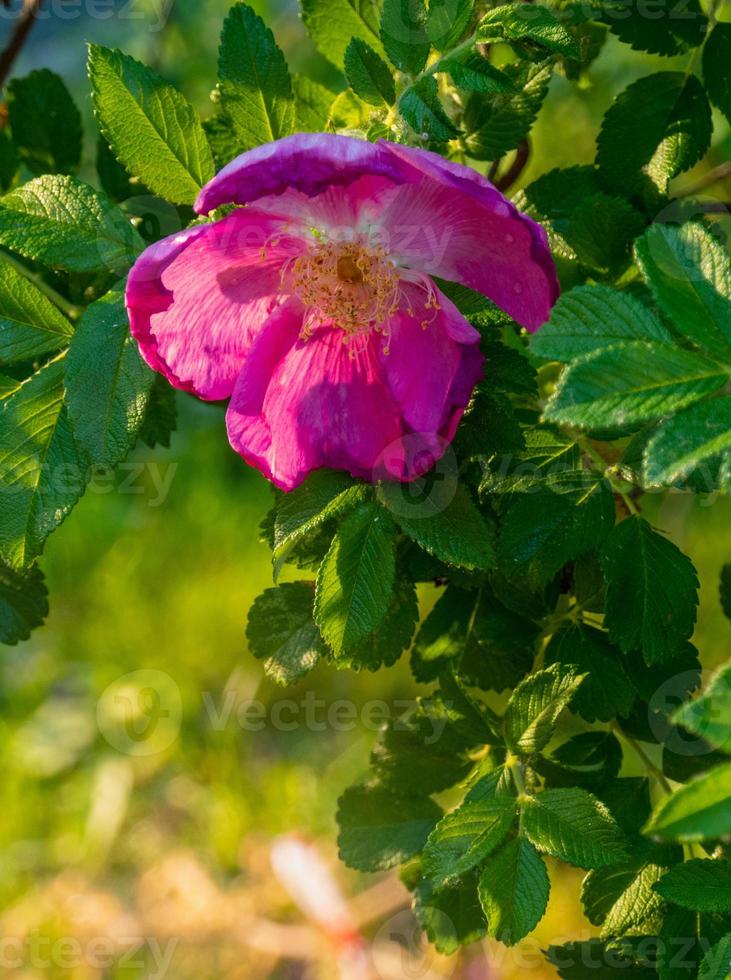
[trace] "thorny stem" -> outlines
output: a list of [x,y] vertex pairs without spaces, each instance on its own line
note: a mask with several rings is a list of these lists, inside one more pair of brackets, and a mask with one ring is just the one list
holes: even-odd
[[495,186],[502,192],[506,192],[518,179],[527,165],[530,154],[530,140],[527,138],[521,142],[517,148],[515,157],[508,169],[502,176],[498,177],[494,180]]
[[44,0],[25,0],[22,13],[12,33],[5,49],[0,56],[0,89],[4,86],[8,76],[37,18]]
[[29,269],[3,248],[0,248],[0,257],[43,293],[60,310],[73,321],[77,320],[81,314],[81,309],[73,304],[49,285],[38,275]]

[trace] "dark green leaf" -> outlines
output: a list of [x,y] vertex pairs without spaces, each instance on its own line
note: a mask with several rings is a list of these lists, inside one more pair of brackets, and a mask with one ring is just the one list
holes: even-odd
[[727,120],[731,121],[731,23],[726,22],[716,24],[710,34],[703,50],[703,76],[707,93],[711,101],[725,116]]
[[577,624],[566,626],[553,636],[545,651],[544,661],[547,666],[558,662],[565,669],[573,667],[577,674],[588,675],[571,701],[571,707],[590,723],[598,721],[608,722],[620,715],[628,715],[635,701],[635,693],[617,650],[609,642],[605,633],[590,626]]
[[358,96],[370,104],[375,105],[393,104],[395,100],[395,86],[391,71],[385,61],[362,39],[353,38],[345,53],[345,73],[351,87]]
[[384,0],[382,9],[380,29],[380,38],[387,56],[397,68],[411,75],[417,75],[425,66],[430,48],[430,41],[427,32],[427,10],[425,0]]
[[361,38],[379,53],[383,54],[378,28],[378,7],[370,0],[302,0],[301,4],[304,23],[317,49],[329,60],[339,68],[343,68],[345,51],[353,37]]
[[548,853],[568,863],[585,869],[600,868],[620,862],[627,857],[625,838],[606,806],[590,793],[578,788],[546,789],[536,796],[526,799],[523,805],[523,827],[525,833],[538,850]]
[[61,78],[46,68],[32,72],[26,77],[13,79],[7,89],[8,112],[13,141],[23,163],[34,173],[71,173],[80,163],[82,147],[82,125],[80,113]]
[[581,202],[572,213],[566,231],[566,240],[573,250],[579,262],[591,269],[607,274],[629,263],[629,244],[645,227],[646,219],[623,198],[597,193]]
[[529,42],[572,58],[579,58],[579,50],[575,38],[561,23],[552,12],[545,7],[530,3],[506,3],[498,6],[489,11],[478,24],[477,39],[481,42],[489,43],[501,40]]
[[731,562],[723,566],[720,576],[719,591],[720,600],[723,611],[727,618],[731,619]]
[[282,685],[291,684],[313,668],[319,659],[326,654],[326,649],[313,618],[314,591],[311,583],[301,581],[283,584],[266,590],[255,600],[249,612],[246,635],[250,650],[257,659],[263,660],[266,673]]
[[731,970],[731,932],[705,953],[699,969],[698,980],[727,980]]
[[165,447],[170,447],[171,437],[177,426],[177,410],[175,389],[160,375],[156,375],[149,393],[146,412],[139,433],[139,438],[152,449],[158,445]]
[[533,764],[546,781],[546,786],[551,788],[576,786],[593,791],[599,789],[617,777],[622,764],[622,750],[618,739],[610,732],[593,731],[579,734],[559,745],[548,759],[542,758],[535,760]]
[[131,174],[141,179],[152,192],[176,204],[193,204],[202,186],[214,176],[213,158],[202,126],[192,107],[181,94],[146,66],[120,51],[91,45],[89,53],[89,73],[95,112],[102,132],[119,160]]
[[134,444],[143,421],[154,374],[141,358],[135,341],[130,337],[123,292],[113,290],[87,308],[73,336],[67,358],[64,379],[68,412],[78,444],[86,450],[92,463],[112,468],[124,459]]
[[459,878],[478,865],[501,844],[516,819],[517,814],[515,798],[508,796],[493,795],[465,802],[441,819],[430,835],[423,852],[422,863],[424,873],[438,889],[454,883]]
[[703,42],[708,22],[697,0],[684,0],[682,6],[678,6],[677,0],[661,0],[654,2],[651,10],[643,0],[610,0],[605,6],[604,19],[613,34],[636,50],[663,55],[673,55],[697,46]]
[[47,591],[43,574],[38,567],[34,565],[24,572],[19,572],[0,561],[0,643],[12,645],[29,638],[31,630],[41,625],[48,613]]
[[247,150],[290,134],[293,130],[295,118],[294,99],[291,81],[285,58],[275,41],[271,31],[253,9],[244,3],[236,3],[231,8],[224,22],[219,53],[218,72],[222,106],[230,122],[241,150]]
[[427,22],[427,34],[433,46],[439,51],[447,51],[454,47],[464,34],[470,22],[475,4],[474,0],[430,0],[428,5]]
[[41,291],[7,262],[0,258],[0,363],[8,364],[21,361],[30,361],[42,355],[53,352],[68,344],[73,331],[72,325],[45,296]]
[[638,965],[619,954],[616,948],[607,949],[601,939],[591,939],[583,942],[570,942],[561,947],[555,946],[549,947],[547,955],[549,960],[555,967],[562,980],[638,980],[657,980],[657,973],[653,966]]
[[464,656],[459,669],[466,682],[485,690],[501,691],[507,688],[513,689],[531,669],[535,653],[535,645],[539,629],[533,621],[507,608],[494,596],[489,588],[484,587],[481,591],[476,611],[472,621]]
[[550,320],[531,339],[531,351],[541,357],[566,362],[627,340],[651,340],[672,342],[672,336],[656,315],[631,295],[600,285],[583,285],[561,295],[552,311]]
[[318,572],[315,605],[315,619],[324,637],[336,656],[346,655],[378,626],[388,611],[395,577],[395,530],[391,521],[374,504],[366,503],[361,505],[343,521]]
[[728,356],[728,349],[731,344],[731,262],[726,251],[701,223],[689,222],[680,227],[659,223],[653,224],[636,244],[636,259],[661,309],[678,331],[697,343],[713,355]]
[[25,566],[42,551],[46,538],[65,518],[82,494],[86,483],[88,466],[75,441],[63,403],[63,361],[57,360],[38,371],[13,394],[0,403],[0,493],[3,501],[3,521],[0,525],[0,552],[9,564],[17,568]]
[[0,129],[0,192],[4,192],[10,188],[16,176],[20,162],[16,148],[6,129]]
[[693,859],[679,864],[662,877],[655,886],[655,890],[666,900],[687,909],[703,912],[731,913],[731,861],[720,859],[715,860]]
[[486,921],[478,898],[476,882],[471,876],[452,887],[436,890],[426,878],[422,879],[416,889],[414,901],[414,912],[421,927],[437,951],[445,955],[451,955],[463,945],[480,939],[486,932]]
[[350,867],[365,871],[383,870],[403,862],[420,851],[433,827],[441,815],[439,807],[429,798],[398,795],[377,785],[356,785],[346,790],[339,800],[337,817],[340,830],[338,841],[341,859]]
[[703,356],[668,343],[634,340],[628,340],[580,357],[565,369],[544,413],[546,419],[588,430],[630,426],[667,415],[697,401],[705,395],[722,387],[728,379],[727,371],[717,363]]
[[334,95],[329,89],[303,75],[295,75],[292,80],[295,103],[295,129],[299,132],[322,132],[326,127]]
[[464,651],[469,625],[475,607],[476,595],[449,584],[446,589],[422,623],[415,639],[412,654],[412,668],[417,679],[426,681],[435,679],[448,662],[461,655]]
[[408,485],[383,482],[378,489],[379,500],[391,514],[405,533],[427,551],[445,563],[468,569],[488,569],[494,561],[490,530],[467,490],[449,475],[435,486],[433,492],[426,495],[412,495]]
[[488,861],[480,877],[479,886],[479,897],[487,919],[489,935],[509,946],[517,943],[534,929],[543,916],[547,905],[550,887],[548,876],[544,863],[530,842],[520,836],[509,842]]
[[660,72],[635,81],[618,96],[605,116],[598,139],[597,161],[603,181],[619,193],[626,193],[645,166],[656,184],[663,190],[668,180],[693,166],[705,153],[709,146],[712,133],[711,111],[704,91],[697,77],[679,72]]
[[692,633],[696,616],[698,582],[692,562],[671,542],[658,533],[641,517],[630,517],[618,524],[607,541],[601,559],[608,586],[605,623],[610,637],[625,652],[640,648],[648,665],[670,660]]
[[127,270],[142,249],[144,243],[124,213],[106,195],[71,177],[59,175],[46,175],[33,180],[0,199],[0,243],[26,257],[50,266],[73,272],[89,272],[106,269],[121,273]]
[[403,117],[416,133],[441,142],[446,142],[460,133],[446,114],[439,98],[437,83],[433,76],[425,76],[413,85],[406,89],[399,101],[399,109]]
[[505,713],[504,726],[506,742],[511,750],[522,755],[527,755],[540,751],[551,739],[559,716],[569,703],[584,679],[585,675],[577,675],[573,669],[563,670],[557,664],[536,672],[520,683],[511,696]]
[[517,91],[510,93],[499,93],[492,95],[474,94],[467,105],[463,122],[467,134],[464,141],[470,156],[480,160],[493,160],[518,147],[530,131],[547,94],[553,68],[552,62],[520,62],[516,65],[509,65],[502,69]]
[[644,457],[643,479],[647,485],[670,485],[687,477],[700,466],[707,464],[720,454],[731,449],[731,397],[726,396],[700,402],[683,410],[659,427],[647,444]]
[[487,93],[514,92],[515,88],[513,80],[502,71],[494,66],[483,56],[475,52],[470,52],[467,56],[450,58],[443,58],[440,62],[440,71],[446,71],[451,77],[457,86],[467,92]]
[[388,608],[382,621],[370,634],[351,648],[347,654],[338,658],[337,666],[346,666],[357,669],[377,670],[384,666],[391,666],[398,660],[402,653],[410,644],[419,615],[416,591],[413,582],[403,576],[398,576],[396,581]]

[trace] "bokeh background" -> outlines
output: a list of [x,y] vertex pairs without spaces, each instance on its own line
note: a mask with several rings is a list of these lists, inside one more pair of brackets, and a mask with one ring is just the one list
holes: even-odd
[[[395,876],[367,877],[350,873],[337,862],[334,815],[337,795],[364,771],[375,734],[370,705],[393,714],[420,692],[404,663],[375,675],[319,668],[294,690],[276,689],[247,651],[244,629],[248,606],[272,580],[268,549],[258,542],[257,526],[270,504],[270,489],[227,447],[222,410],[178,395],[179,425],[170,449],[137,450],[114,481],[99,481],[49,542],[44,562],[52,600],[49,621],[25,644],[0,650],[0,971],[12,977],[232,980],[236,978],[506,978],[554,976],[538,952],[542,946],[592,934],[577,905],[580,876],[564,871],[555,878],[549,912],[534,940],[509,953],[486,942],[448,960],[420,946],[404,907],[407,896]],[[63,75],[83,111],[87,132],[85,160],[91,176],[97,140],[84,73],[85,41],[117,46],[152,65],[189,96],[205,116],[210,114],[219,33],[227,0],[51,0],[17,64],[15,74],[46,66]],[[534,132],[534,150],[522,184],[556,166],[591,162],[601,116],[614,95],[638,76],[675,63],[638,54],[611,40],[587,77],[577,86],[557,77]],[[731,558],[729,500],[674,495],[644,501],[643,510],[693,557],[703,580],[697,642],[709,668],[728,657],[729,627],[720,610],[716,591],[720,566]],[[294,3],[255,3],[296,69],[338,89],[338,75],[308,42]],[[361,959],[346,960],[348,946],[339,945],[308,904],[313,896],[326,925],[342,920],[364,937]],[[722,132],[705,170],[729,158],[731,135]],[[0,46],[11,27],[19,5],[0,7]],[[730,200],[731,182],[702,192],[708,202]],[[681,181],[692,186],[704,173],[697,169]],[[434,599],[434,589],[419,596],[425,610]]]

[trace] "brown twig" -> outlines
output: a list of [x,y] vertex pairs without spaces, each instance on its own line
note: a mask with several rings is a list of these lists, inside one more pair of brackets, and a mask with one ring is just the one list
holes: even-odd
[[489,178],[493,180],[498,189],[503,192],[507,191],[517,180],[523,171],[528,161],[530,154],[530,143],[527,138],[521,142],[517,148],[515,157],[512,163],[508,169],[502,176],[498,177],[491,167]]
[[682,197],[691,196],[726,179],[731,176],[731,162],[724,162],[702,176],[696,181],[680,189],[676,193],[676,197]]
[[0,56],[0,89],[4,86],[8,76],[12,69],[13,65],[23,46],[38,16],[44,0],[25,0],[23,9],[19,19],[11,35],[6,47]]

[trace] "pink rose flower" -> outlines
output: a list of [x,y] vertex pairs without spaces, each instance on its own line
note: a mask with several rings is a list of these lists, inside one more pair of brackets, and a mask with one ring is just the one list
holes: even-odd
[[545,323],[559,290],[544,231],[473,170],[419,149],[328,134],[300,134],[253,149],[230,163],[201,191],[195,210],[203,215],[225,204],[244,205],[220,220],[195,226],[154,244],[141,255],[130,274],[126,294],[131,330],[147,363],[177,387],[208,400],[230,399],[226,424],[231,447],[279,487],[290,491],[317,467],[340,469],[366,480],[411,480],[428,470],[447,448],[484,367],[477,332],[433,282],[432,275],[477,289],[531,332]]

